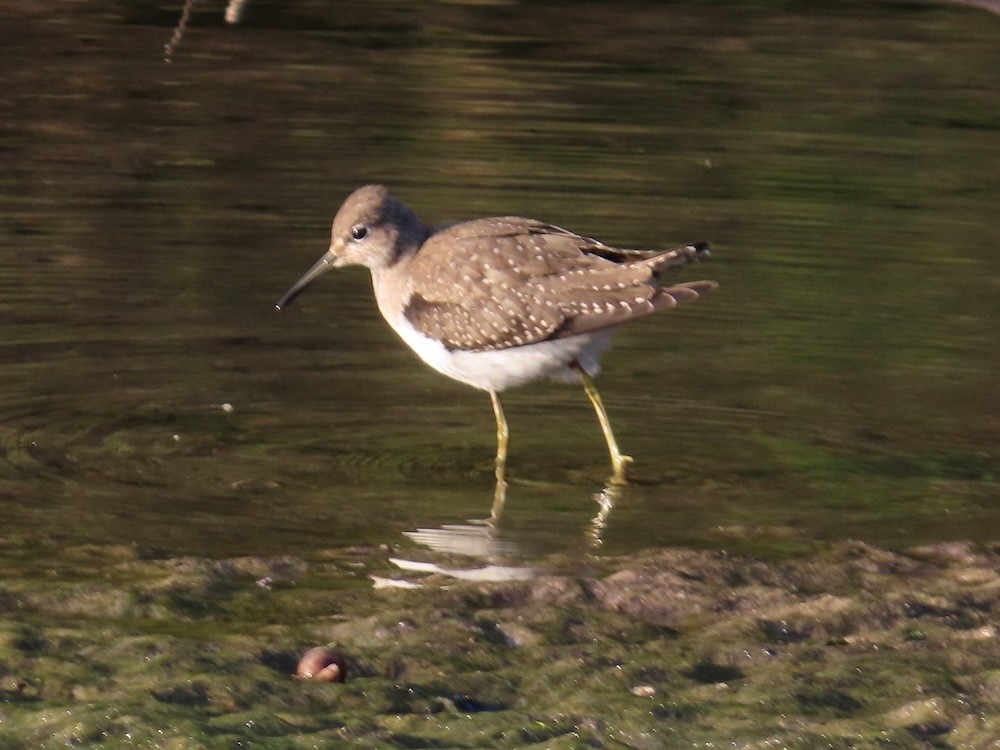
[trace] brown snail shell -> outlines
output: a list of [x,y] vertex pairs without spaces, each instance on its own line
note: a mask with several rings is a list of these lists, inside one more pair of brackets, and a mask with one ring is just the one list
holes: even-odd
[[307,679],[330,682],[345,682],[347,674],[347,665],[344,656],[336,649],[326,646],[310,648],[301,658],[297,667],[296,676],[301,679]]

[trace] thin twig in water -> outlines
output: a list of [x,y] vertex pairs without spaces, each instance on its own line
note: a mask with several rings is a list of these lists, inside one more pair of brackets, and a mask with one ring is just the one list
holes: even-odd
[[169,42],[164,46],[164,62],[170,63],[174,50],[180,42],[187,27],[192,9],[197,0],[186,0],[180,19]]
[[[196,0],[186,0],[180,19],[169,42],[164,47],[164,62],[171,63],[174,50],[179,44],[188,25],[191,13]],[[247,0],[229,0],[225,13],[225,19],[231,26],[240,23]]]

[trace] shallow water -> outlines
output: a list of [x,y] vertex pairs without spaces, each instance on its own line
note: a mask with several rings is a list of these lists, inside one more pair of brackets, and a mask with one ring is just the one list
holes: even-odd
[[[199,3],[169,65],[161,52],[180,14],[179,4],[10,2],[0,10],[0,750],[24,747],[567,747],[809,746],[987,747],[998,735],[996,550],[1000,470],[1000,296],[1000,16],[945,3],[783,3],[427,4],[249,0],[242,25],[225,27],[218,4]],[[386,183],[430,223],[518,212],[630,247],[711,239],[713,259],[676,277],[720,280],[710,299],[622,328],[599,381],[622,448],[635,457],[634,482],[597,513],[609,466],[594,416],[580,388],[538,383],[504,397],[512,432],[508,501],[498,528],[482,525],[493,501],[494,424],[487,397],[424,368],[378,317],[364,271],[330,273],[282,315],[272,305],[326,247],[329,220],[346,193],[372,180]],[[349,660],[348,685],[302,684],[290,678],[298,653],[322,642],[341,642]],[[506,583],[456,583],[439,569],[514,578]],[[424,589],[379,588],[399,578]]]
[[[601,549],[619,554],[674,543],[781,554],[830,539],[857,538],[895,547],[933,541],[996,539],[1000,445],[999,328],[1000,85],[998,19],[976,9],[929,3],[865,5],[828,12],[805,3],[774,9],[713,4],[542,6],[448,4],[440,6],[249,2],[243,25],[225,28],[216,7],[198,7],[170,65],[161,54],[178,14],[173,6],[62,4],[56,13],[24,1],[3,10],[0,252],[5,292],[0,302],[0,489],[5,535],[47,543],[132,543],[160,555],[304,555],[360,544],[408,544],[402,533],[486,517],[492,500],[493,421],[486,397],[424,368],[379,319],[363,271],[331,273],[280,316],[272,303],[325,248],[328,223],[341,199],[359,183],[384,181],[430,223],[510,212],[534,216],[619,244],[652,247],[705,238],[715,243],[713,260],[677,278],[716,278],[723,286],[711,299],[622,329],[599,381],[621,444],[636,460],[634,478],[600,531]],[[525,555],[593,547],[594,498],[609,471],[601,435],[580,389],[542,383],[507,395],[513,480],[500,530],[503,552]]]

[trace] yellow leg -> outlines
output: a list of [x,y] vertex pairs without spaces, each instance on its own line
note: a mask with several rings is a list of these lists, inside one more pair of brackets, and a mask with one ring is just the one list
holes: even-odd
[[495,468],[496,484],[494,502],[491,514],[494,521],[498,521],[505,501],[506,487],[505,474],[509,432],[507,422],[498,395],[490,390],[490,397],[497,425],[497,450],[495,462]]
[[504,413],[497,394],[491,391],[490,396],[497,426],[497,449],[495,467],[496,465],[496,477],[498,481],[504,481],[506,463],[509,432]]
[[630,456],[624,455],[620,452],[614,436],[600,395],[595,383],[580,364],[575,362],[571,366],[578,372],[583,383],[584,389],[594,408],[607,444],[613,468],[613,475],[610,480],[614,484],[627,484],[627,467],[633,460]]

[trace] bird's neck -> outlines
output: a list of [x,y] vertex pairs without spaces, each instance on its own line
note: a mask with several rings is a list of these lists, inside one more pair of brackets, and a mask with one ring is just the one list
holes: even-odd
[[377,305],[384,318],[395,328],[397,323],[403,316],[403,311],[411,296],[410,279],[408,267],[413,254],[403,255],[393,265],[378,269],[371,269],[373,288]]

